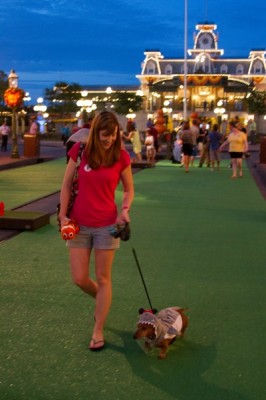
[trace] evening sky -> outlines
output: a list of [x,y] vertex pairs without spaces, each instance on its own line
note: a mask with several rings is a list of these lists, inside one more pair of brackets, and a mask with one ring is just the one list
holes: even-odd
[[[32,102],[36,102],[36,98],[43,95],[45,88],[51,87],[58,81],[74,82],[83,85],[95,85],[100,84],[110,86],[116,84],[139,85],[136,75],[141,73],[141,65],[145,57],[143,52],[148,49],[158,49],[167,58],[182,58],[184,54],[184,0],[102,0],[12,0],[0,0],[0,69],[7,73],[13,68],[19,76],[19,86],[30,93]],[[243,57],[247,58],[251,49],[266,49],[266,2],[261,0],[235,2],[231,0],[187,0],[188,8],[188,48],[193,48],[193,36],[196,24],[208,21],[216,24],[219,35],[218,47],[224,50],[224,57]]]

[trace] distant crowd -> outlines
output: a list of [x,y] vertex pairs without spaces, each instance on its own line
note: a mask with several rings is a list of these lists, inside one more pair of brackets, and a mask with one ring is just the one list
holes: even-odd
[[[134,120],[129,119],[125,130],[120,129],[120,133],[124,146],[124,141],[130,141],[132,144],[131,162],[142,162],[145,156],[145,162],[153,166],[157,155],[161,152],[162,144],[166,143],[166,155],[168,159],[184,168],[185,172],[189,172],[189,168],[194,165],[195,157],[199,160],[198,167],[202,167],[205,165],[213,170],[220,168],[220,152],[228,147],[231,160],[231,166],[233,171],[232,178],[242,175],[242,161],[243,157],[248,156],[248,143],[254,144],[256,139],[256,123],[250,119],[246,125],[237,116],[231,121],[223,120],[218,123],[211,124],[210,122],[196,118],[191,121],[183,121],[171,131],[167,130],[164,122],[160,125],[150,118],[148,119],[144,136],[138,129]],[[68,152],[76,141],[86,142],[89,134],[89,130],[93,119],[89,118],[81,127],[76,124],[71,126],[66,122],[61,129],[61,139],[66,148],[67,162],[68,160]],[[1,146],[1,151],[6,151],[8,140],[11,130],[5,120],[0,128],[0,133],[2,141]],[[29,133],[35,135],[40,131],[35,117],[32,117],[30,122]],[[143,152],[143,145],[146,150]]]

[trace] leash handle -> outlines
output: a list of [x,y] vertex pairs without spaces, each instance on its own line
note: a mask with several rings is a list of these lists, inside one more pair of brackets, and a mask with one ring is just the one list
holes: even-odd
[[140,266],[138,260],[135,249],[133,248],[132,250],[137,266],[143,283],[144,287],[149,303],[151,310],[153,310],[153,309],[149,295],[147,289],[144,279]]

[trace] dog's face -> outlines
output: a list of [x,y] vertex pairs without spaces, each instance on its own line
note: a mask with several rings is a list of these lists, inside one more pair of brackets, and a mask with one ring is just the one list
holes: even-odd
[[133,338],[136,339],[144,338],[148,338],[152,340],[155,338],[155,331],[154,327],[150,324],[144,323],[140,323],[137,325],[137,329],[135,333],[134,334]]

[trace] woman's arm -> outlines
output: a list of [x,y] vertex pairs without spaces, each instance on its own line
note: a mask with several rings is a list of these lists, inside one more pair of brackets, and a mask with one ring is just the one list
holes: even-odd
[[120,223],[130,222],[129,212],[134,196],[134,190],[133,177],[131,167],[131,165],[127,167],[122,171],[121,178],[122,183],[123,187],[123,199],[121,208],[121,212],[118,214],[117,221],[118,225]]
[[244,147],[244,151],[245,153],[248,152],[248,146],[247,135],[245,135]]
[[128,140],[129,140],[133,137],[134,133],[134,131],[132,131],[127,135],[124,134],[124,137]]
[[227,138],[227,140],[223,142],[221,146],[219,147],[219,151],[220,151],[226,146],[229,144],[229,140]]
[[61,226],[65,221],[66,223],[69,219],[66,215],[72,187],[72,184],[76,167],[76,164],[74,160],[70,158],[67,165],[61,188],[60,197],[60,210],[59,217],[61,222]]

